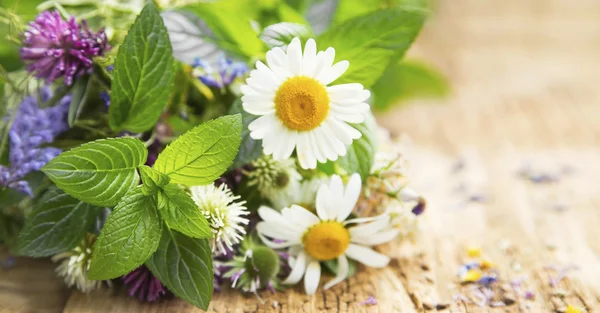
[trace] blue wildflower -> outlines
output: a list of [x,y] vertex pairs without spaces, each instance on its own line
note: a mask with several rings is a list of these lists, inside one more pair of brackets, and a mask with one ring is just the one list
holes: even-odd
[[[34,96],[27,96],[21,102],[9,132],[9,159],[10,167],[0,166],[0,186],[6,187],[17,190],[32,196],[32,192],[27,182],[22,179],[31,172],[38,171],[49,161],[61,153],[60,149],[52,147],[43,147],[44,144],[51,143],[59,134],[68,129],[67,119],[70,96],[63,97],[56,106],[43,109],[39,107],[38,98]],[[41,87],[41,101],[47,101],[54,95],[48,87]]]
[[225,57],[221,57],[217,62],[216,66],[214,67],[198,58],[194,61],[194,71],[193,75],[199,78],[201,82],[210,87],[223,88],[233,83],[235,79],[244,75],[250,70],[245,63],[234,61],[231,59]]

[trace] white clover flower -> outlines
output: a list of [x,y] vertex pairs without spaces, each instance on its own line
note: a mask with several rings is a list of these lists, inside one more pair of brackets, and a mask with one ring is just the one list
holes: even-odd
[[294,38],[285,50],[277,46],[266,53],[267,65],[258,60],[245,85],[241,87],[243,107],[246,112],[261,116],[249,125],[250,135],[253,139],[262,139],[264,153],[273,156],[276,161],[289,158],[295,150],[301,167],[306,169],[316,168],[317,160],[323,163],[329,160],[334,161],[345,154],[352,141],[361,137],[361,133],[347,123],[362,123],[370,106],[365,102],[370,96],[370,92],[358,83],[343,84],[328,86],[345,72],[349,65],[348,61],[340,61],[334,64],[335,50],[331,47],[324,51],[316,52],[316,42],[312,39],[308,39],[303,52],[299,38]]
[[54,262],[60,262],[59,266],[55,269],[58,276],[63,277],[66,284],[69,287],[75,286],[79,291],[86,293],[90,292],[100,287],[103,281],[88,279],[88,272],[91,260],[92,252],[92,246],[95,240],[95,236],[89,234],[72,250],[55,255],[50,259]]
[[256,186],[261,196],[272,201],[272,202],[282,198],[290,197],[297,192],[299,185],[299,181],[303,178],[296,169],[295,161],[293,158],[278,161],[273,159],[271,156],[265,155],[250,163],[252,166],[252,171],[245,171],[244,173],[248,178],[248,186]]
[[224,183],[217,187],[213,184],[204,186],[194,186],[189,188],[191,196],[194,201],[206,218],[214,235],[214,240],[212,246],[213,252],[216,248],[221,253],[225,253],[229,250],[232,250],[233,245],[241,242],[246,231],[244,226],[249,224],[249,220],[243,216],[250,214],[245,207],[245,201],[235,202],[241,197],[234,195]]
[[257,230],[260,238],[266,245],[272,248],[289,248],[288,252],[293,256],[290,263],[292,270],[289,276],[285,279],[284,284],[296,284],[304,277],[304,286],[307,294],[314,294],[319,284],[321,272],[320,261],[338,260],[338,269],[335,278],[325,284],[324,288],[328,289],[346,278],[349,270],[348,257],[371,267],[384,267],[390,262],[388,257],[373,250],[368,247],[392,240],[398,235],[398,230],[390,227],[390,219],[388,215],[370,218],[362,218],[347,220],[354,208],[361,193],[361,180],[359,174],[353,174],[345,188],[340,176],[333,175],[329,184],[323,184],[318,191],[316,201],[316,215],[297,205],[293,205],[289,208],[284,208],[280,213],[270,208],[264,207],[259,208],[259,214],[263,221],[257,224]]

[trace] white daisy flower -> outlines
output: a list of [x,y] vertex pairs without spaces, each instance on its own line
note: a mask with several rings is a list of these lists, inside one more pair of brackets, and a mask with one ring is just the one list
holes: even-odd
[[292,158],[278,161],[273,159],[271,156],[265,155],[252,162],[252,170],[243,172],[248,178],[248,186],[256,186],[262,197],[273,201],[281,198],[290,197],[298,191],[299,181],[303,178],[296,169],[295,159]]
[[241,196],[235,196],[224,183],[217,187],[213,184],[204,186],[194,186],[189,188],[191,196],[194,201],[206,218],[214,235],[214,239],[212,243],[212,250],[218,249],[220,253],[225,253],[229,250],[236,244],[242,241],[243,237],[246,233],[244,226],[249,224],[249,220],[243,216],[250,214],[244,205],[247,201],[242,201],[236,202]]
[[335,51],[332,47],[317,53],[315,40],[308,38],[303,52],[299,38],[294,38],[285,51],[279,47],[272,48],[266,55],[267,65],[258,60],[245,85],[241,87],[244,110],[251,114],[261,116],[249,125],[250,135],[253,139],[262,139],[264,153],[278,160],[289,158],[295,150],[300,164],[305,169],[316,167],[317,161],[324,163],[328,160],[336,161],[338,157],[346,154],[347,148],[354,140],[361,137],[361,133],[347,123],[362,123],[370,106],[365,102],[371,94],[358,83],[328,86],[345,72],[349,65],[348,61],[340,61],[334,64]]
[[93,243],[95,242],[95,236],[89,234],[72,250],[55,255],[51,258],[53,262],[60,262],[59,266],[56,269],[56,273],[63,278],[68,287],[76,286],[76,288],[85,293],[90,292],[100,287],[103,281],[93,280],[88,280],[88,272],[91,260]]
[[371,218],[362,218],[347,220],[354,208],[361,192],[361,180],[359,174],[353,174],[345,188],[340,176],[333,175],[329,184],[323,184],[318,191],[316,201],[316,215],[297,205],[293,205],[289,208],[284,208],[280,213],[270,208],[264,207],[259,208],[259,214],[263,221],[257,224],[257,231],[262,241],[268,246],[275,249],[288,248],[291,255],[295,256],[290,263],[292,270],[289,276],[285,279],[284,284],[296,284],[304,277],[304,286],[307,294],[314,294],[318,286],[321,272],[320,261],[337,260],[338,264],[338,271],[335,278],[325,284],[325,290],[342,281],[347,277],[349,268],[348,257],[371,267],[383,267],[387,265],[390,259],[368,247],[386,242],[396,237],[398,233],[397,229],[390,228],[390,221],[387,215]]

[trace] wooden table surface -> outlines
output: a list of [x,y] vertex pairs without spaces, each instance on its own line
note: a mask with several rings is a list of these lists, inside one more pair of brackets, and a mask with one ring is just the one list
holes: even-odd
[[[393,259],[390,267],[379,270],[362,270],[356,276],[326,292],[322,291],[313,296],[304,296],[300,288],[275,295],[263,294],[264,305],[252,296],[246,297],[227,291],[215,295],[210,311],[222,312],[564,312],[567,304],[585,308],[587,312],[600,312],[600,106],[600,0],[439,0],[437,9],[411,54],[431,61],[450,78],[454,94],[442,103],[420,102],[380,117],[380,122],[398,135],[405,134],[409,139],[412,180],[428,200],[422,235],[414,243],[384,247]],[[54,266],[46,261],[19,259],[15,268],[0,272],[0,312],[178,312],[202,312],[180,301],[173,300],[147,306],[127,297],[122,290],[102,290],[89,295],[67,291],[52,272]],[[457,270],[466,259],[465,248],[478,245],[484,254],[496,264],[499,277],[494,300],[515,304],[502,307],[482,307],[464,298],[473,299],[473,287],[458,285]],[[548,183],[534,183],[517,173],[527,163],[543,177],[555,179]],[[377,305],[360,304],[370,296],[376,297]],[[525,299],[522,291],[529,291],[533,299]]]

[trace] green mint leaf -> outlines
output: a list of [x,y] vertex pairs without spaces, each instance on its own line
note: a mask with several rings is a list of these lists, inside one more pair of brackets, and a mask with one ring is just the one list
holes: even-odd
[[347,60],[351,63],[348,70],[334,83],[338,84],[359,82],[366,88],[370,88],[379,78],[390,64],[399,60],[415,39],[425,21],[426,11],[421,9],[403,8],[393,8],[380,10],[354,18],[340,25],[333,27],[318,37],[316,41],[320,48],[334,47],[336,52],[336,61]]
[[158,194],[158,209],[163,219],[169,228],[176,230],[189,237],[196,238],[212,238],[213,234],[206,219],[190,196],[178,186],[174,184],[169,184],[163,188]]
[[434,69],[418,62],[412,61],[403,61],[388,68],[377,82],[372,87],[372,101],[373,108],[382,111],[389,109],[396,105],[400,104],[407,100],[418,98],[439,98],[449,95],[450,89],[447,79]]
[[157,171],[151,167],[144,165],[138,167],[143,184],[142,187],[142,191],[145,195],[149,195],[156,194],[161,188],[165,186],[170,182],[170,178],[166,175]]
[[130,191],[115,208],[108,218],[95,244],[88,275],[90,279],[103,280],[115,278],[128,273],[148,260],[157,249],[162,233],[163,224],[158,216],[156,196],[145,196],[142,192],[142,187],[138,186]]
[[42,170],[56,185],[72,196],[85,202],[100,206],[115,206],[128,191],[139,183],[139,178],[136,168],[145,163],[147,156],[147,149],[141,141],[133,138],[110,138],[90,142],[62,153],[44,166]]
[[112,129],[117,130],[125,129],[134,132],[143,132],[153,127],[161,114],[170,94],[174,80],[173,61],[172,51],[169,36],[158,11],[154,4],[150,1],[144,8],[133,24],[119,48],[116,59],[112,83],[111,98],[111,104],[109,108],[109,123]]
[[31,257],[46,257],[69,250],[75,247],[78,243],[88,231],[92,230],[95,219],[101,208],[90,205],[72,197],[57,187],[53,186],[43,195],[38,204],[27,217],[24,228],[19,235],[19,254]]
[[72,90],[71,96],[71,100],[68,113],[68,125],[72,127],[74,123],[81,113],[87,98],[88,93],[92,86],[91,81],[91,75],[82,75],[79,79],[75,80]]
[[266,27],[261,33],[258,37],[270,47],[277,47],[287,45],[291,42],[294,37],[299,37],[303,42],[314,35],[308,26],[296,23],[285,22],[281,22]]
[[232,163],[238,151],[241,139],[242,119],[240,114],[224,116],[204,123],[190,130],[176,139],[160,153],[154,165],[156,170],[169,176],[172,183],[181,184],[188,186],[199,185],[204,185],[212,182],[220,176]]
[[238,153],[233,163],[230,167],[230,169],[238,168],[255,160],[262,155],[262,141],[253,139],[250,136],[250,132],[248,128],[249,124],[259,117],[259,116],[252,115],[243,110],[242,101],[239,99],[233,103],[228,114],[241,114],[242,118],[242,125],[241,142]]
[[353,142],[349,147],[346,155],[338,159],[338,164],[349,173],[359,173],[364,184],[366,181],[374,162],[374,156],[377,149],[376,127],[377,127],[375,119],[373,115],[369,113],[363,123],[351,125],[356,129],[362,133],[361,137]]
[[157,278],[172,292],[178,297],[206,311],[211,299],[213,288],[213,276],[212,255],[208,239],[196,239],[187,237],[175,231],[170,231],[165,227],[158,249],[146,263],[146,265]]
[[216,41],[212,31],[203,20],[189,12],[183,11],[166,11],[161,14],[169,35],[174,57],[181,62],[193,65],[197,57],[208,64],[216,64],[223,52],[214,42]]

